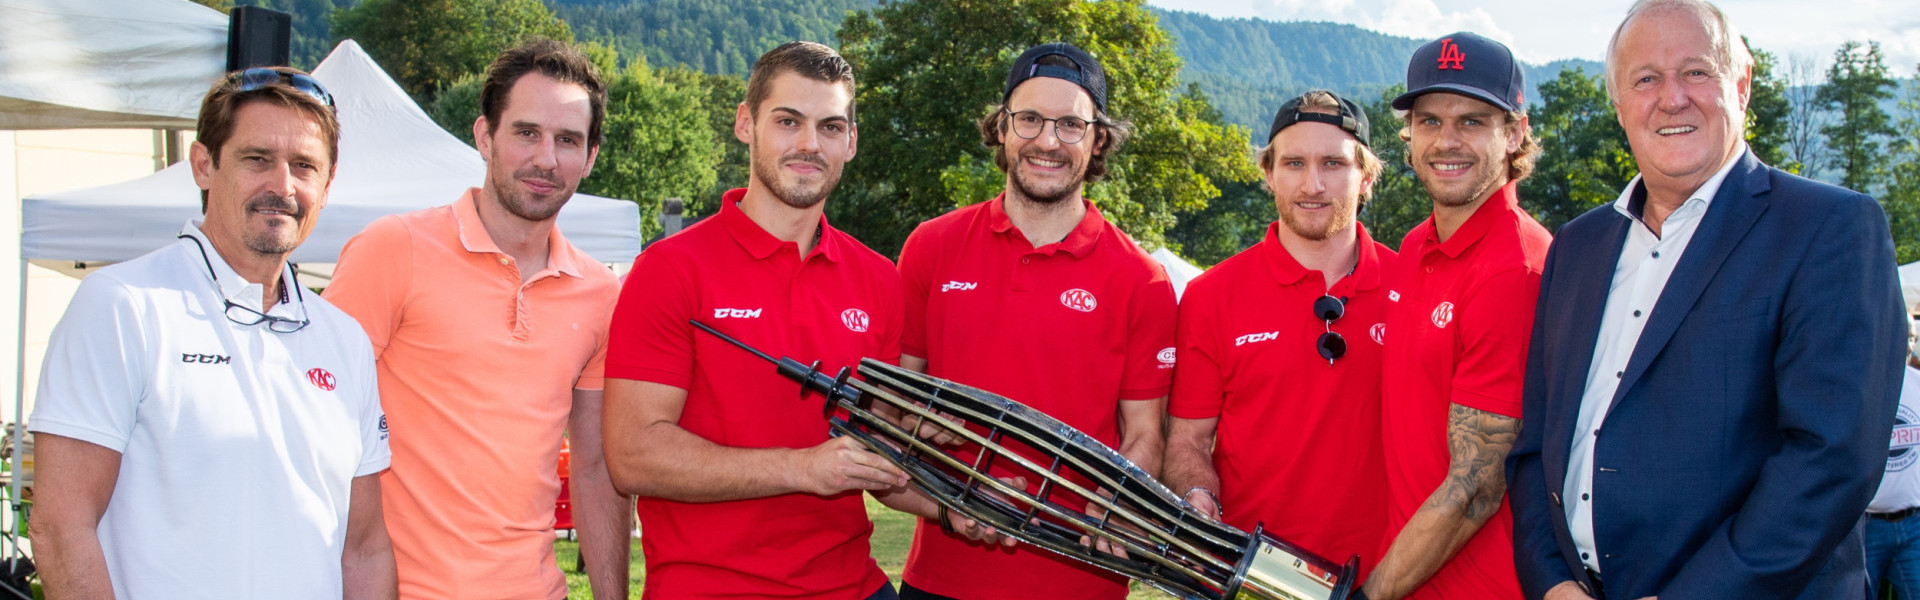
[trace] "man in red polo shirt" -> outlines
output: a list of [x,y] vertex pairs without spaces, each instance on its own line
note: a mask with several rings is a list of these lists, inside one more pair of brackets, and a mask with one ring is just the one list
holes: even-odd
[[[1033,47],[1015,61],[1002,100],[980,123],[985,143],[995,149],[995,162],[1008,176],[1003,195],[925,222],[907,239],[900,262],[907,312],[901,365],[1007,396],[1046,413],[1116,449],[1150,473],[1158,473],[1162,446],[1160,427],[1173,367],[1174,294],[1164,271],[1082,197],[1084,182],[1097,180],[1131,128],[1107,115],[1105,73],[1093,56],[1062,42]],[[935,520],[920,521],[904,575],[903,598],[988,598],[1119,599],[1128,594],[1125,578],[1041,549],[971,540],[971,527],[950,534]],[[1033,490],[1043,478],[995,462],[990,473],[1002,477],[1024,477]]]
[[1264,522],[1269,533],[1337,562],[1360,555],[1364,574],[1378,555],[1386,519],[1379,431],[1382,332],[1389,302],[1382,271],[1395,253],[1372,239],[1355,217],[1384,166],[1369,148],[1369,121],[1360,106],[1320,89],[1286,102],[1275,116],[1267,146],[1258,155],[1279,214],[1262,242],[1220,263],[1189,283],[1179,312],[1178,353],[1163,481],[1201,512],[1247,531]]
[[748,598],[891,599],[895,591],[869,554],[870,525],[860,490],[894,490],[908,482],[904,474],[850,438],[830,438],[817,399],[800,401],[795,383],[778,375],[770,364],[690,326],[696,319],[771,354],[820,361],[829,370],[856,365],[863,356],[895,360],[902,328],[899,279],[890,262],[825,222],[823,203],[856,149],[852,68],[833,49],[811,42],[791,42],[759,58],[736,116],[735,136],[750,147],[751,171],[748,187],[725,193],[718,215],[651,246],[638,257],[615,309],[606,368],[606,456],[616,487],[639,497],[649,598]]
[[1407,234],[1390,275],[1382,422],[1388,494],[1389,544],[1363,590],[1373,600],[1404,598],[1495,600],[1520,597],[1513,559],[1504,463],[1520,428],[1522,375],[1549,234],[1516,203],[1515,186],[1529,174],[1539,151],[1524,114],[1522,73],[1505,45],[1461,31],[1418,48],[1408,68],[1408,92],[1393,100],[1394,109],[1406,112],[1409,160],[1434,203],[1432,216]]

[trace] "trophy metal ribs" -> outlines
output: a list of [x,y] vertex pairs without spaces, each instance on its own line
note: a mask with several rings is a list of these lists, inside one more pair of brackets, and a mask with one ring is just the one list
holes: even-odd
[[[907,473],[915,486],[941,504],[1024,542],[1140,580],[1181,598],[1197,600],[1345,600],[1357,586],[1357,556],[1340,565],[1265,534],[1260,526],[1250,533],[1204,517],[1182,499],[1118,452],[1068,425],[1016,401],[986,391],[918,373],[869,358],[860,361],[857,380],[849,368],[832,375],[790,358],[775,359],[694,319],[692,325],[773,363],[780,374],[801,383],[801,398],[817,392],[827,399],[823,411],[835,436],[851,436]],[[913,434],[925,425],[942,429],[980,449],[971,460]],[[988,474],[997,463],[1007,463],[1039,478],[1037,490],[1017,488]],[[1126,557],[1095,550],[1080,540],[1101,539],[1125,551]],[[1008,447],[1014,441],[1048,456],[1036,461]],[[874,412],[877,402],[893,409],[898,423]],[[962,419],[964,426],[940,417],[941,413]]]

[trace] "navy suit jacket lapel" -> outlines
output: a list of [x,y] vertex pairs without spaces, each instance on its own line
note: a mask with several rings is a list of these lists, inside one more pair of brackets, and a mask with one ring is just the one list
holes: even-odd
[[1564,478],[1572,439],[1585,389],[1606,301],[1616,266],[1631,220],[1604,205],[1609,220],[1595,232],[1593,240],[1570,240],[1563,248],[1593,248],[1588,254],[1557,257],[1556,268],[1567,270],[1554,276],[1555,295],[1570,298],[1565,344],[1567,365],[1581,367],[1564,371],[1565,376],[1551,383],[1553,396],[1567,401],[1547,403],[1546,423],[1556,428],[1546,433],[1543,457],[1556,490]]
[[1637,343],[1609,409],[1617,405],[1669,343],[1679,326],[1691,312],[1710,281],[1724,266],[1733,248],[1740,242],[1767,207],[1766,195],[1770,190],[1767,168],[1747,150],[1727,176],[1662,292]]

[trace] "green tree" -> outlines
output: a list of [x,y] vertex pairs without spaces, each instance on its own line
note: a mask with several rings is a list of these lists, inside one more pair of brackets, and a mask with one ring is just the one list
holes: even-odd
[[1370,121],[1370,145],[1383,164],[1383,174],[1376,180],[1372,198],[1363,208],[1360,217],[1376,241],[1397,249],[1408,232],[1430,216],[1432,212],[1431,199],[1412,168],[1406,143],[1399,136],[1406,124],[1392,110],[1390,101],[1406,91],[1404,83],[1397,83],[1384,90],[1372,100],[1363,104]]
[[1898,104],[1898,119],[1889,149],[1889,186],[1881,201],[1889,217],[1891,232],[1895,241],[1898,262],[1904,264],[1920,260],[1920,68],[1916,68],[1916,73],[1908,82]]
[[1792,172],[1800,172],[1800,167],[1791,160],[1788,149],[1789,143],[1788,121],[1791,110],[1787,95],[1788,83],[1782,73],[1779,59],[1772,53],[1752,47],[1749,42],[1749,47],[1754,59],[1750,97],[1747,112],[1746,139],[1757,157],[1767,164]]
[[1529,114],[1530,125],[1542,145],[1542,154],[1533,174],[1519,185],[1520,202],[1546,227],[1552,230],[1593,208],[1615,200],[1623,187],[1637,171],[1624,131],[1620,128],[1615,110],[1607,98],[1601,75],[1589,76],[1578,70],[1569,69],[1561,72],[1558,77],[1539,86],[1542,105]]
[[745,187],[749,176],[748,146],[735,138],[733,129],[737,106],[744,101],[746,82],[742,77],[722,74],[708,74],[684,66],[657,70],[664,80],[684,88],[698,89],[703,96],[701,105],[705,113],[704,119],[716,146],[722,151],[715,168],[715,183],[704,195],[684,197],[687,216],[717,213],[720,197],[728,190]]
[[716,182],[715,170],[723,151],[710,126],[706,106],[707,90],[697,85],[676,84],[661,77],[641,59],[637,59],[615,77],[610,78],[605,136],[594,171],[581,185],[581,191],[597,195],[635,200],[640,206],[643,238],[659,233],[658,213],[663,199],[673,197],[691,200],[704,196]]
[[362,0],[358,5],[333,12],[332,33],[339,39],[354,38],[401,86],[416,98],[426,98],[464,75],[479,72],[503,50],[535,36],[570,42],[574,40],[568,25],[555,17],[540,0]]
[[1183,214],[1199,211],[1221,193],[1215,181],[1251,181],[1258,177],[1246,150],[1247,131],[1206,121],[1210,104],[1178,86],[1179,62],[1170,40],[1141,0],[902,0],[849,16],[838,35],[859,79],[860,152],[828,210],[835,222],[883,253],[894,254],[915,224],[963,204],[986,200],[976,195],[950,197],[948,183],[964,183],[992,154],[981,145],[976,122],[999,99],[1010,62],[1029,46],[1052,41],[1068,41],[1100,57],[1108,74],[1111,114],[1134,122],[1137,134],[1111,161],[1109,177],[1088,189],[1088,197],[1124,230],[1148,246],[1166,244],[1165,232]]
[[1892,98],[1896,83],[1890,76],[1877,42],[1862,43],[1849,40],[1836,51],[1833,65],[1828,69],[1827,83],[1816,96],[1816,101],[1836,112],[1836,120],[1822,130],[1834,155],[1834,164],[1842,170],[1841,186],[1870,194],[1877,192],[1885,180],[1884,157],[1885,138],[1894,134],[1891,120],[1879,103]]

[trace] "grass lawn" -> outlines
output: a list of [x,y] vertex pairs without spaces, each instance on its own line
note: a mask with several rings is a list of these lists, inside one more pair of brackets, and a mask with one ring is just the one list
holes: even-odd
[[[879,505],[869,497],[867,502],[868,512],[876,527],[871,542],[873,556],[879,566],[893,581],[897,588],[911,544],[915,522],[914,518]],[[566,574],[570,600],[592,600],[586,575],[576,570],[578,551],[577,541],[561,539],[556,541],[556,560]],[[644,586],[644,570],[640,542],[636,539],[633,543],[633,560],[629,568],[631,597],[638,599]],[[1172,597],[1135,582],[1128,600],[1167,600]]]

